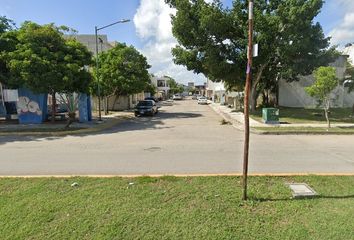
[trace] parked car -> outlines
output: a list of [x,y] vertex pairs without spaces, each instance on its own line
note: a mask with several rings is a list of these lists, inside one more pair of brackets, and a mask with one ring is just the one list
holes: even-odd
[[173,95],[173,100],[182,100],[182,96],[177,94]]
[[152,100],[156,102],[160,101],[156,98],[154,97],[147,97],[143,100]]
[[155,101],[151,100],[142,100],[144,101],[139,101],[135,108],[134,112],[135,116],[149,115],[152,116],[158,113],[158,108]]
[[205,97],[200,97],[197,102],[199,103],[197,104],[208,104],[208,99]]

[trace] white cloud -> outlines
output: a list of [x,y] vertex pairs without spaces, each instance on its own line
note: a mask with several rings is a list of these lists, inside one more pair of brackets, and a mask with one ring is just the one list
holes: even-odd
[[331,41],[332,45],[338,45],[342,46],[350,42],[354,42],[354,12],[353,14],[354,6],[354,1],[352,0],[335,0],[330,3],[332,7],[330,8],[343,13],[342,15],[344,16],[342,20],[339,25],[335,26],[329,33],[328,35],[332,37]]
[[341,7],[351,10],[354,9],[354,4],[353,0],[335,0],[336,4],[337,4]]
[[175,14],[175,10],[170,8],[163,0],[141,0],[140,4],[134,17],[134,22],[136,29],[138,35],[144,43],[144,47],[140,50],[147,58],[149,63],[152,67],[151,72],[157,75],[168,75],[180,82],[185,84],[190,81],[194,81],[200,84],[205,81],[205,77],[202,75],[198,75],[186,70],[186,68],[182,66],[178,66],[173,63],[173,57],[171,53],[171,49],[176,46],[177,42],[172,33],[171,14]]

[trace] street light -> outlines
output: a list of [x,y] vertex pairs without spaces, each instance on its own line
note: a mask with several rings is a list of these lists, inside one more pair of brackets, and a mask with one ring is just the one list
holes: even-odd
[[128,19],[122,19],[122,20],[112,23],[102,27],[99,27],[95,26],[95,30],[96,46],[96,76],[98,84],[97,88],[98,92],[98,96],[99,114],[99,119],[98,121],[102,122],[101,113],[101,102],[100,87],[99,72],[98,74],[99,69],[98,52],[98,31],[100,31],[101,30],[117,24],[120,23],[125,23],[131,21]]

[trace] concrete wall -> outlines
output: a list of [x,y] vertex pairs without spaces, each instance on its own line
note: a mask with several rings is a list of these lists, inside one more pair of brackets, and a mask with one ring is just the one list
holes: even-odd
[[[279,105],[287,107],[299,107],[312,108],[318,106],[318,101],[310,96],[305,92],[304,88],[312,85],[315,80],[313,75],[300,77],[299,81],[292,82],[288,82],[284,79],[279,80]],[[331,96],[332,100],[331,103],[331,107],[351,107],[354,102],[354,93],[348,93],[346,88],[343,88],[342,84],[338,84],[338,87],[332,92]],[[343,79],[346,68],[346,62],[347,56],[340,56],[334,63],[330,65],[336,68],[337,77],[340,79]]]
[[[108,110],[111,111],[122,111],[134,108],[138,101],[143,100],[144,100],[145,96],[145,95],[144,91],[140,93],[127,96],[113,96],[109,97],[108,102]],[[98,101],[97,97],[92,97],[92,109],[98,111]],[[101,109],[104,110],[104,100],[102,100],[101,103]]]
[[[95,57],[96,53],[96,38],[94,34],[79,34],[75,35],[69,35],[64,37],[72,37],[87,47],[90,52],[94,54]],[[114,47],[115,43],[108,42],[108,40],[107,35],[98,35],[98,38],[102,40],[102,45],[100,41],[98,41],[98,52],[100,53],[108,50]]]

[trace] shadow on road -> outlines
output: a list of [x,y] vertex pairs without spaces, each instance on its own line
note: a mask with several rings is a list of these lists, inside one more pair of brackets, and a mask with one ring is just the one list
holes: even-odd
[[12,142],[21,142],[38,141],[36,142],[45,141],[50,141],[59,139],[66,136],[37,136],[39,135],[27,136],[15,135],[13,136],[0,136],[0,145],[1,145]]
[[174,112],[168,112],[165,110],[161,110],[158,114],[152,117],[148,116],[138,117],[133,117],[135,118],[125,120],[110,128],[102,131],[89,133],[82,133],[62,135],[58,136],[32,135],[22,135],[4,136],[0,136],[0,145],[12,142],[24,142],[35,141],[39,142],[41,141],[56,140],[68,136],[82,137],[89,136],[107,134],[113,134],[121,132],[133,131],[142,130],[165,129],[170,128],[174,128],[174,126],[166,126],[164,120],[171,119],[180,119],[195,118],[202,117],[202,114],[196,113]]
[[96,134],[104,134],[111,133],[124,132],[129,131],[144,130],[163,129],[174,128],[174,126],[166,126],[164,120],[171,119],[178,119],[195,118],[202,117],[202,115],[197,113],[167,112],[163,110],[156,115],[152,117],[147,116],[137,117],[121,123],[114,127],[105,131]]

